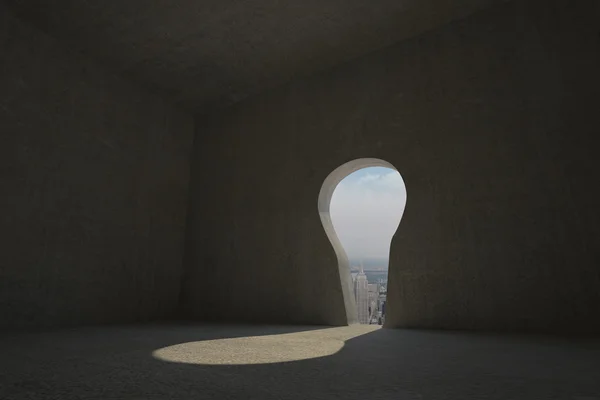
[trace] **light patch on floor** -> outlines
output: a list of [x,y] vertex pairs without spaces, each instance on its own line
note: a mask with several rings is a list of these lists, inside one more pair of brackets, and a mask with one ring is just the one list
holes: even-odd
[[358,325],[350,327],[336,328],[262,336],[255,336],[207,340],[183,343],[162,348],[153,352],[153,357],[163,361],[191,364],[212,365],[239,365],[262,364],[289,362],[330,356],[338,352],[344,347],[345,341],[365,334],[381,328],[375,325]]

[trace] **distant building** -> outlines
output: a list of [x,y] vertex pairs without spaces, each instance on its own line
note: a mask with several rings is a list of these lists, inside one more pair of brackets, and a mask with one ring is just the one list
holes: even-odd
[[362,324],[369,324],[369,300],[368,281],[361,262],[360,272],[356,276],[354,280],[354,291],[356,302],[358,318],[358,322]]
[[379,295],[380,285],[378,284],[368,283],[368,294],[369,316],[369,323],[376,323],[376,319],[379,308]]

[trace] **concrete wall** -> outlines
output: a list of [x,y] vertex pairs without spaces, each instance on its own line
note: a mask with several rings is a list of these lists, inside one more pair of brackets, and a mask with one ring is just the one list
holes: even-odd
[[193,119],[169,106],[161,100],[98,68],[91,62],[67,50],[54,40],[15,18],[0,3],[0,181],[3,189],[0,198],[0,329],[17,329],[141,320],[167,316],[175,309],[180,286],[189,162],[193,132]]
[[346,321],[335,255],[322,228],[317,209],[317,197],[324,179],[338,166],[357,157],[373,157],[387,160],[399,169],[407,185],[408,199],[404,217],[393,241],[391,255],[388,326],[553,331],[600,331],[600,194],[595,190],[600,177],[595,144],[600,127],[600,40],[597,24],[600,13],[598,2],[582,1],[557,2],[510,2],[322,74],[243,103],[197,127],[183,306],[194,318],[270,320],[340,324]]

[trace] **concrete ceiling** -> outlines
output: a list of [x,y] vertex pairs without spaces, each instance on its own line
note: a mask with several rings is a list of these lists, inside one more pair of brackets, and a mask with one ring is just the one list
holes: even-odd
[[205,112],[234,103],[265,88],[276,86],[296,77],[311,74],[436,27],[503,0],[195,0],[6,0],[17,14],[54,36],[66,41],[69,46],[86,53],[121,74],[139,81],[168,97],[182,106],[200,112]]

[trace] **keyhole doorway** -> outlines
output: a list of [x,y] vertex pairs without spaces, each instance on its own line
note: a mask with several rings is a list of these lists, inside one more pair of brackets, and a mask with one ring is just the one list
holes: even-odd
[[319,211],[322,223],[336,253],[348,319],[348,323],[374,324],[383,325],[386,316],[390,244],[402,217],[406,202],[406,190],[404,182],[396,168],[386,161],[378,159],[365,158],[355,160],[338,167],[325,179],[319,195]]

